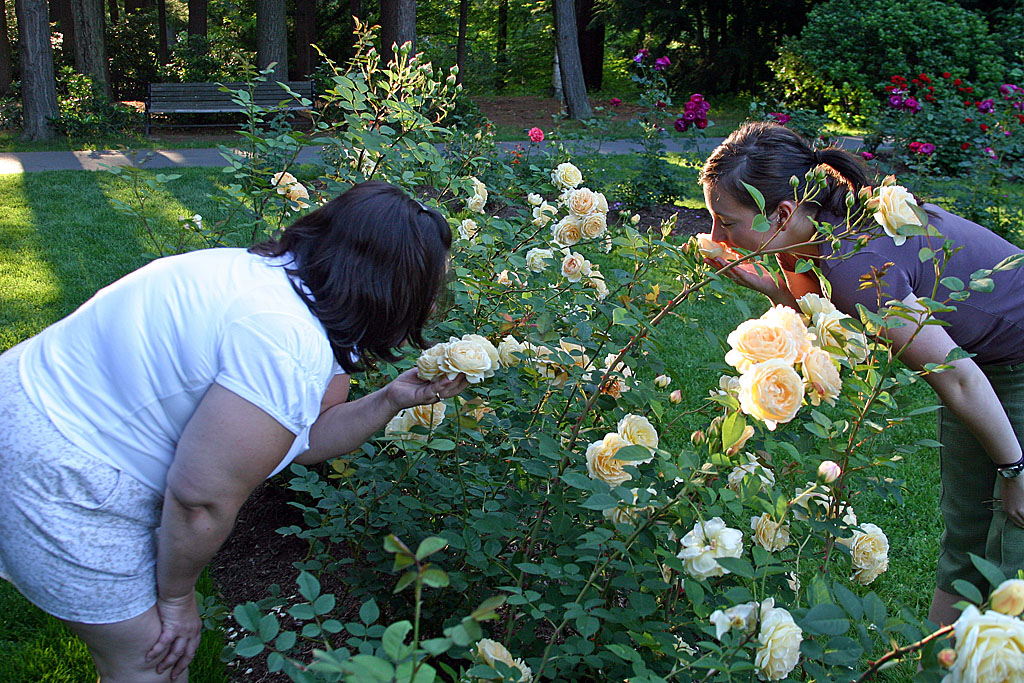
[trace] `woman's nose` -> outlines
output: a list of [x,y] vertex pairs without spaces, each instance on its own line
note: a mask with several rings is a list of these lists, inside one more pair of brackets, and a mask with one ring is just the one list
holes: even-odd
[[714,220],[712,224],[712,229],[710,234],[713,241],[718,242],[725,242],[727,241],[723,230],[720,224],[717,220]]

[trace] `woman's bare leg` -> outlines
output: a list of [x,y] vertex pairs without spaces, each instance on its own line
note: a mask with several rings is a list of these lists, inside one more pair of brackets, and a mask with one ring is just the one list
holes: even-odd
[[962,597],[936,588],[934,592],[929,614],[929,620],[941,626],[952,624],[960,617],[961,610],[954,608],[954,604],[962,600]]

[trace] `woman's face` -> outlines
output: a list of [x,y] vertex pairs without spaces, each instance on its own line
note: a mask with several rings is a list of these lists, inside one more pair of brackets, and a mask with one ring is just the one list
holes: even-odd
[[713,220],[711,234],[712,240],[750,251],[754,251],[764,248],[770,242],[774,248],[780,248],[777,225],[772,215],[768,217],[772,228],[765,232],[753,231],[751,227],[756,211],[742,204],[730,195],[706,183],[703,188],[706,206]]

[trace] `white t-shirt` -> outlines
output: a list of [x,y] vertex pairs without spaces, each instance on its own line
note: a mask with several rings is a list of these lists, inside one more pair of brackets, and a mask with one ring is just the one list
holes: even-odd
[[239,249],[210,249],[159,259],[104,288],[72,314],[28,341],[20,365],[20,379],[30,399],[73,444],[131,475],[162,494],[179,437],[210,385],[216,383],[258,406],[299,438],[278,470],[307,447],[308,428],[317,417],[324,392],[337,367],[324,328],[294,290],[284,267],[291,259],[270,259]]

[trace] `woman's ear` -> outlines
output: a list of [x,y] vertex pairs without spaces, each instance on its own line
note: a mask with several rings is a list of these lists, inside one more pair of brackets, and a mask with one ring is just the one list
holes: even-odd
[[797,205],[795,201],[786,199],[779,203],[776,209],[777,219],[776,219],[780,228],[785,229],[790,226],[792,218],[797,209]]

